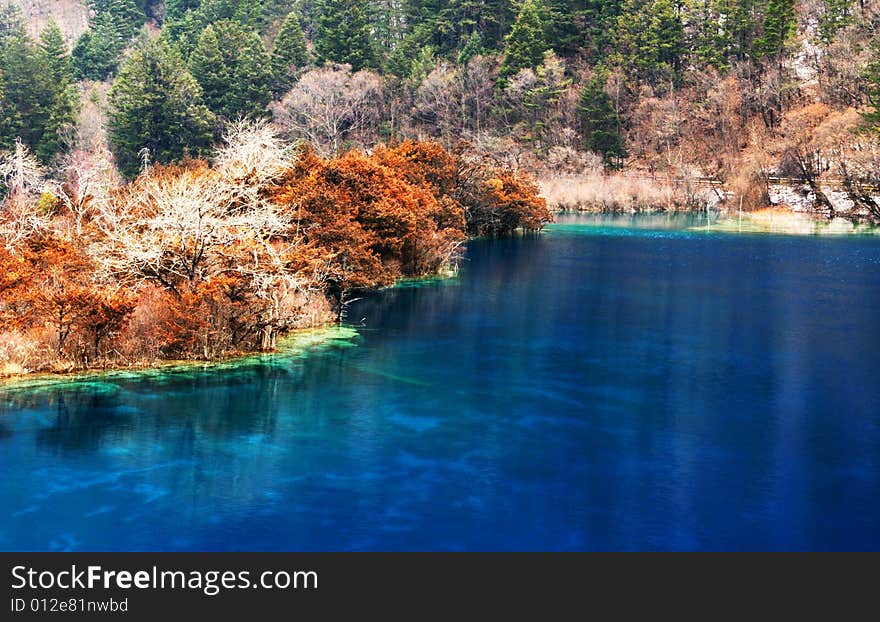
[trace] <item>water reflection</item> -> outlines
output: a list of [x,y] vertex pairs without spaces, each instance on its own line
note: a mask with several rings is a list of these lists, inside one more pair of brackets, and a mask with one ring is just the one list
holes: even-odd
[[804,549],[879,548],[880,398],[874,363],[880,350],[880,248],[871,239],[720,236],[661,230],[651,220],[650,229],[591,235],[558,226],[540,236],[472,243],[458,280],[387,291],[354,304],[350,317],[365,318],[356,347],[330,347],[306,358],[254,360],[225,370],[92,381],[3,394],[0,404],[0,549]]

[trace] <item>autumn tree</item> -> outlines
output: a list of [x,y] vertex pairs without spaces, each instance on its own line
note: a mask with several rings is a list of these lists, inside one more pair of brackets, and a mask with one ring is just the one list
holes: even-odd
[[824,151],[825,146],[816,132],[830,114],[829,108],[823,104],[812,104],[802,108],[793,110],[786,114],[780,127],[780,137],[776,145],[776,150],[779,154],[779,171],[784,175],[795,177],[807,186],[813,193],[815,208],[833,211],[833,206],[821,188],[819,178],[828,168],[828,159]]

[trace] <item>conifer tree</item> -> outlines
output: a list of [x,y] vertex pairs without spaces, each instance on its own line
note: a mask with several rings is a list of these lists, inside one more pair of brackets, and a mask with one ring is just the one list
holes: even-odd
[[73,47],[72,56],[75,74],[78,79],[104,80],[115,72],[121,50],[118,38],[115,31],[110,23],[101,23],[82,33]]
[[478,31],[474,31],[467,39],[457,58],[457,63],[463,66],[467,65],[470,60],[484,52],[483,45],[483,39]]
[[838,31],[849,24],[854,20],[853,7],[853,0],[823,0],[822,5],[822,10],[819,19],[818,27],[820,40],[826,44],[831,43]]
[[506,79],[516,74],[521,70],[527,68],[535,68],[543,62],[544,52],[552,47],[546,40],[544,25],[541,18],[542,9],[539,0],[525,0],[506,40],[505,54],[500,71],[501,78]]
[[279,31],[274,41],[274,45],[271,56],[271,64],[274,82],[273,91],[277,94],[285,92],[292,86],[296,70],[305,66],[309,60],[309,54],[304,34],[297,15],[295,11],[291,11],[285,18]]
[[247,116],[259,116],[266,113],[266,107],[271,98],[270,88],[272,76],[269,60],[258,34],[237,22],[224,20],[207,27],[202,33],[189,61],[190,70],[201,87],[205,104],[221,119],[232,120]]
[[377,57],[367,21],[367,0],[321,0],[315,42],[315,48],[319,62],[349,63],[354,71],[366,68],[374,68],[378,66]]
[[543,0],[543,18],[546,40],[552,45],[552,49],[560,56],[571,56],[575,54],[578,48],[580,32],[577,22],[579,15],[585,11],[585,0]]
[[40,44],[46,56],[48,64],[54,80],[70,82],[72,77],[72,64],[63,35],[58,25],[54,20],[50,20],[40,35]]
[[795,8],[795,0],[769,0],[763,23],[762,35],[754,42],[759,57],[775,56],[781,53],[795,30],[796,25]]
[[872,59],[866,68],[864,76],[868,84],[867,97],[868,103],[872,109],[862,114],[870,130],[880,134],[880,41],[875,41],[872,45]]
[[647,44],[656,50],[653,62],[662,67],[668,67],[674,73],[679,71],[685,50],[684,29],[673,0],[654,0],[650,9],[651,16]]
[[0,103],[0,147],[11,148],[19,138],[41,161],[48,162],[63,146],[62,133],[75,123],[76,105],[76,93],[70,77],[56,74],[56,70],[63,71],[64,61],[64,48],[58,49],[53,35],[47,33],[52,59],[42,45],[36,45],[25,33],[22,21],[19,28],[11,20],[5,25],[0,40],[0,74],[2,99]]
[[606,76],[602,69],[598,69],[581,92],[577,109],[582,129],[585,149],[601,155],[606,166],[618,167],[627,154],[623,142],[620,130],[620,119],[611,99],[605,90]]
[[134,38],[145,21],[145,14],[133,0],[90,0],[89,5],[93,15],[90,21],[90,28],[81,35],[74,46],[72,56],[75,74],[80,79],[104,80],[115,72],[122,52]]
[[54,98],[42,143],[35,151],[37,156],[46,159],[62,149],[62,132],[74,125],[79,106],[79,95],[74,80],[72,63],[62,32],[55,21],[51,20],[41,34],[40,44],[54,91]]
[[140,168],[142,150],[147,148],[150,159],[164,163],[178,160],[188,154],[198,155],[209,147],[212,139],[213,115],[203,102],[201,89],[190,73],[178,52],[163,39],[158,39],[140,43],[122,67],[109,96],[110,110],[108,120],[109,139],[119,167],[125,175],[134,176]]

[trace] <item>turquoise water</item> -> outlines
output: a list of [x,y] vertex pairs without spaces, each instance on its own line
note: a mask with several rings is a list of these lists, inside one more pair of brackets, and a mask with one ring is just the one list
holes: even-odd
[[570,216],[541,235],[472,242],[457,279],[380,292],[356,303],[348,315],[357,327],[309,353],[253,358],[233,366],[168,374],[121,375],[0,392],[0,550],[599,550],[880,549],[880,242],[877,238],[716,234],[694,229],[687,218],[610,220]]

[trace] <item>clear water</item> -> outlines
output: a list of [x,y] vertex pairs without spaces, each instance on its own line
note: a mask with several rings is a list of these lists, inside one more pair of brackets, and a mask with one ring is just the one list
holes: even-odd
[[0,393],[0,550],[261,550],[880,549],[880,240],[871,236],[813,237],[714,234],[689,229],[682,219],[607,221],[572,217],[539,236],[471,243],[459,279],[381,292],[355,304],[349,318],[363,321],[357,336],[302,356],[250,360],[227,369],[100,379]]

